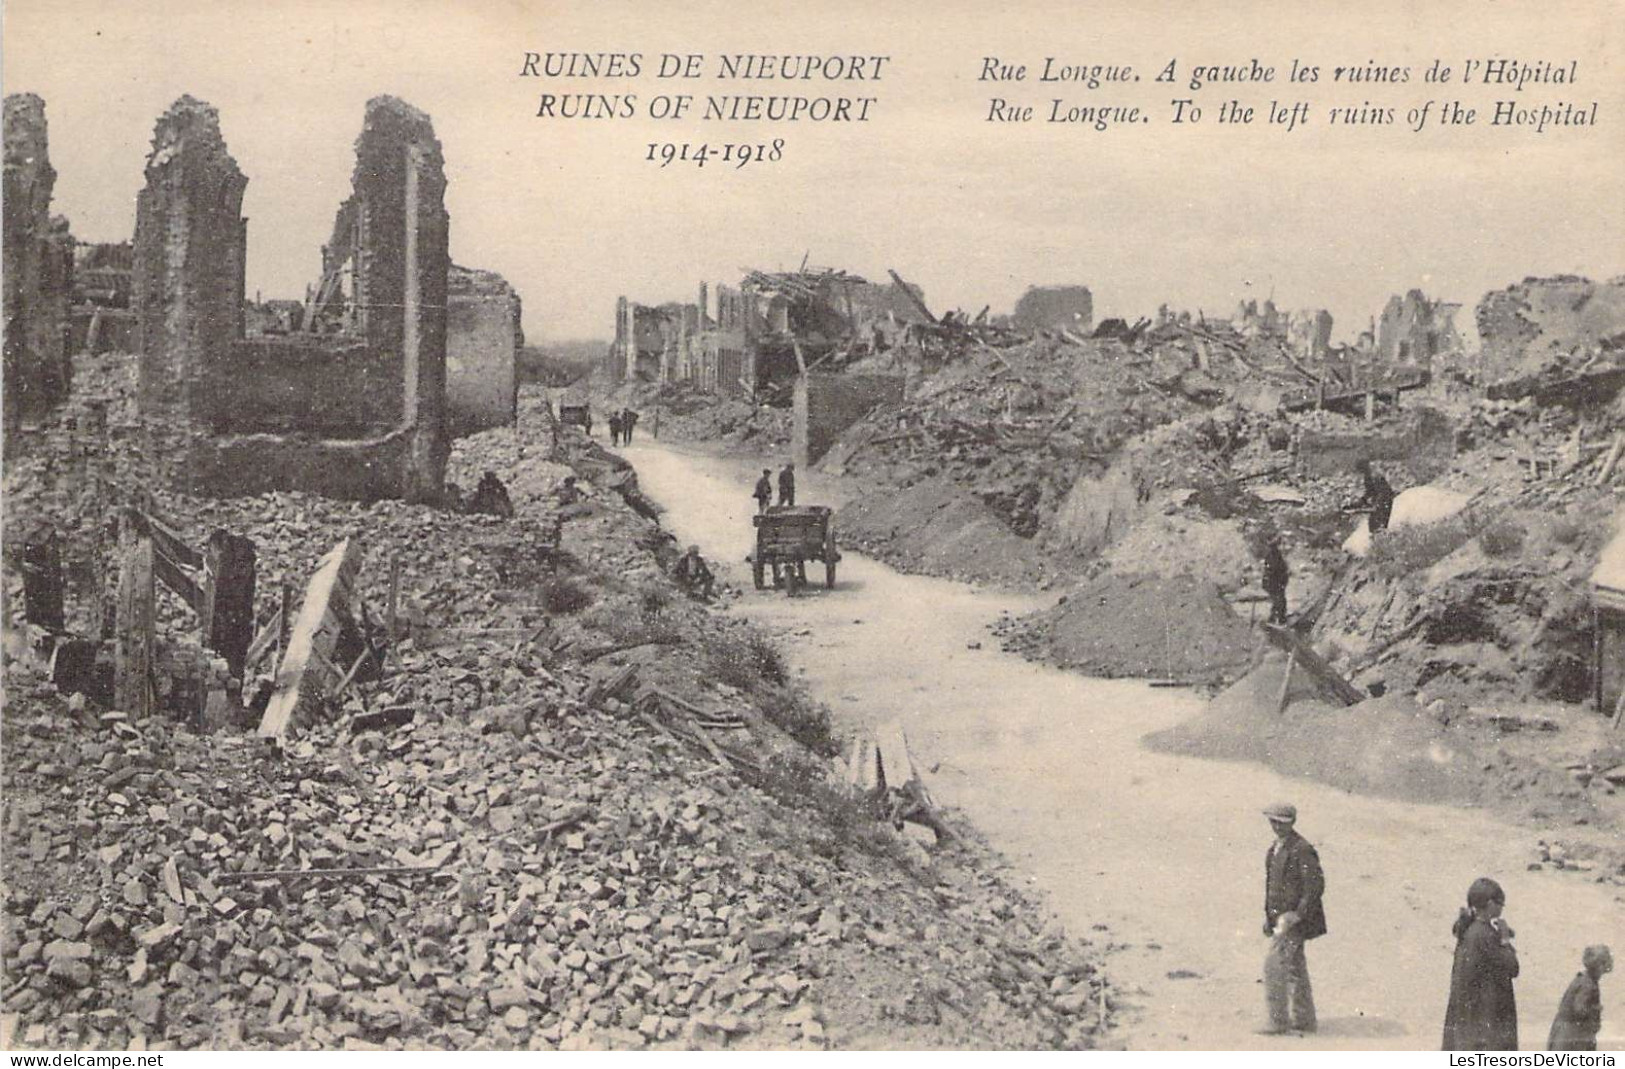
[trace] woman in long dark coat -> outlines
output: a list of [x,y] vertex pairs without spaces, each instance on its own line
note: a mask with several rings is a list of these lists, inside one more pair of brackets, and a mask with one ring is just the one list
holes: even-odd
[[1442,1050],[1518,1050],[1517,1014],[1512,982],[1519,970],[1511,928],[1500,918],[1505,905],[1505,893],[1493,879],[1481,878],[1472,883],[1467,895],[1468,907],[1461,911],[1453,930],[1457,940],[1442,1045]]

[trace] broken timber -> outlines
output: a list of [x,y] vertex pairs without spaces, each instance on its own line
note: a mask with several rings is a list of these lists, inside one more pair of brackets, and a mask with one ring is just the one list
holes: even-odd
[[151,538],[138,536],[128,541],[121,554],[116,621],[115,668],[115,702],[120,710],[137,719],[148,717],[155,711],[153,669],[155,637],[154,547]]
[[[275,687],[258,729],[258,736],[283,740],[300,705],[318,702],[342,674],[333,669],[331,660],[343,630],[354,625],[355,580],[360,564],[360,545],[347,539],[323,557],[307,589],[276,678]],[[331,676],[326,685],[307,686],[305,677],[312,672],[326,672]]]
[[1270,642],[1289,655],[1289,672],[1292,667],[1301,668],[1312,679],[1318,691],[1338,705],[1349,706],[1363,701],[1366,696],[1349,683],[1312,649],[1306,640],[1291,627],[1265,623],[1263,629]]

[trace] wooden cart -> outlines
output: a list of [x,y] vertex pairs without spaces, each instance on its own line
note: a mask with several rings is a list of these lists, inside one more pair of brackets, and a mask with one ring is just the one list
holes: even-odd
[[592,423],[591,410],[590,405],[584,402],[577,403],[560,403],[559,408],[559,420],[562,425],[569,426],[579,426],[590,435]]
[[788,583],[793,590],[806,584],[806,562],[811,560],[824,562],[827,588],[835,587],[837,563],[841,558],[836,542],[832,509],[822,506],[777,506],[753,517],[756,533],[756,547],[750,557],[756,589],[765,589],[769,567],[775,587]]

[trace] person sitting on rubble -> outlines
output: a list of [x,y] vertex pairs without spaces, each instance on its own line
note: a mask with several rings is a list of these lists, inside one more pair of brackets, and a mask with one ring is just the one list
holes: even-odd
[[560,506],[566,507],[577,504],[580,500],[581,492],[576,483],[576,475],[565,476],[557,490],[556,495]]
[[492,515],[504,518],[512,518],[515,514],[515,510],[505,486],[494,472],[488,470],[483,473],[481,480],[474,493],[468,500],[465,506],[465,512]]
[[715,595],[714,591],[715,577],[700,552],[698,545],[690,545],[687,551],[678,561],[675,567],[674,574],[678,584],[692,597],[697,596],[710,601]]
[[1356,462],[1355,471],[1362,476],[1364,483],[1364,496],[1358,507],[1369,508],[1368,530],[1372,534],[1386,530],[1389,526],[1395,494],[1391,484],[1378,472],[1374,471],[1369,459],[1362,458]]

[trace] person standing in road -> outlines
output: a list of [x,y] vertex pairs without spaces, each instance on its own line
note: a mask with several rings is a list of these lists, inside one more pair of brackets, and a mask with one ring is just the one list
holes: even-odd
[[1369,460],[1362,457],[1355,465],[1356,472],[1362,476],[1364,483],[1364,494],[1362,505],[1369,508],[1368,530],[1373,535],[1388,528],[1395,496],[1392,486],[1379,472],[1374,471]]
[[1294,829],[1297,815],[1294,805],[1278,803],[1263,810],[1277,839],[1266,852],[1266,874],[1264,934],[1271,939],[1264,961],[1264,979],[1269,1020],[1259,1033],[1269,1035],[1315,1032],[1317,1023],[1305,952],[1305,943],[1328,932],[1323,907],[1324,877],[1316,849]]
[[1262,587],[1270,597],[1271,609],[1269,624],[1286,624],[1288,620],[1286,592],[1289,578],[1289,570],[1277,535],[1268,531],[1262,537]]
[[1449,1051],[1518,1050],[1517,1012],[1512,981],[1520,971],[1513,939],[1514,933],[1502,916],[1506,894],[1495,880],[1482,876],[1469,887],[1466,908],[1462,909],[1453,927],[1456,942],[1441,1050]]
[[753,496],[757,503],[758,513],[765,513],[771,505],[773,493],[773,486],[771,469],[763,469],[762,474],[756,483],[753,492]]
[[634,428],[639,418],[639,414],[627,407],[621,412],[623,442],[629,445],[632,439]]
[[795,482],[794,467],[793,462],[785,465],[778,475],[779,506],[795,506]]
[[1574,978],[1561,1000],[1548,1037],[1548,1050],[1594,1051],[1601,1024],[1601,1002],[1600,979],[1614,967],[1610,948],[1602,944],[1586,947],[1582,955],[1582,971]]
[[612,412],[608,420],[612,441],[612,445],[619,446],[621,442],[624,423],[622,415],[616,412]]

